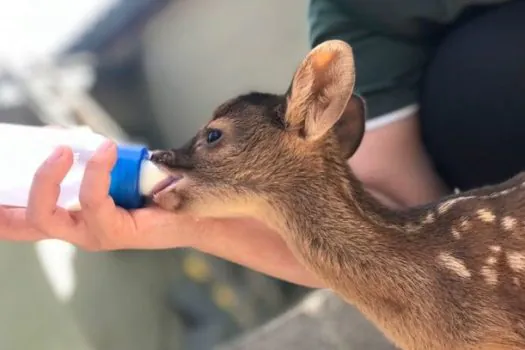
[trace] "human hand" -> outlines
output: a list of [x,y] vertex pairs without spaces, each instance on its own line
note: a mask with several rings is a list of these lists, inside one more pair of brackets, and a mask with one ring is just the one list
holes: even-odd
[[0,239],[24,241],[35,241],[52,238],[66,241],[90,251],[140,248],[141,249],[158,249],[180,247],[190,245],[199,221],[187,216],[178,216],[156,207],[152,207],[130,211],[117,207],[109,195],[110,173],[117,156],[115,144],[109,141],[100,147],[88,163],[80,192],[81,211],[70,211],[56,206],[60,189],[59,185],[73,164],[73,153],[68,147],[60,147],[41,165],[34,178],[27,208],[0,207]]

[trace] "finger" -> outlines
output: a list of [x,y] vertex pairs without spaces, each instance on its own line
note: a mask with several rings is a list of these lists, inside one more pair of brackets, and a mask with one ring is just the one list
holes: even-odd
[[112,199],[109,195],[109,191],[111,179],[111,172],[115,164],[117,156],[116,145],[111,141],[107,141],[98,149],[88,162],[82,182],[79,199],[82,210],[82,216],[86,219],[86,224],[95,225],[99,228],[103,228],[110,224],[114,217],[116,208]]
[[57,202],[60,192],[60,185],[70,169],[73,163],[73,155],[71,149],[64,147],[58,147],[48,159],[40,166],[35,175],[31,186],[26,214],[28,220],[36,227],[47,232],[52,228],[56,229],[59,224],[64,225],[64,222],[61,223],[57,222],[59,218],[54,216],[57,212]]

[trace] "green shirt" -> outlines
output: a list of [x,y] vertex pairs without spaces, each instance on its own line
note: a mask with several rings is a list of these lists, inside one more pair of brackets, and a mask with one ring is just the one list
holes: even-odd
[[310,31],[310,42],[312,47],[323,41],[331,39],[342,39],[353,47],[356,69],[356,91],[367,99],[368,117],[373,118],[418,102],[418,84],[427,63],[438,43],[439,39],[454,22],[469,9],[477,5],[491,5],[503,3],[511,0],[351,0],[310,0],[308,16]]

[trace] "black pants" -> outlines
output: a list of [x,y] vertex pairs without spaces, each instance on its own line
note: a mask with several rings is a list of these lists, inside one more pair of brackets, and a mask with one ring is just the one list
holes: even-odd
[[525,169],[525,1],[515,1],[487,9],[482,12],[461,21],[442,40],[434,58],[429,65],[422,82],[420,115],[423,141],[440,175],[449,186],[463,190],[503,181]]

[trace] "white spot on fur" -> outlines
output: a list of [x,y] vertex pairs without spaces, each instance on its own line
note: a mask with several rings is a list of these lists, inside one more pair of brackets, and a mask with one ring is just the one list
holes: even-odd
[[489,265],[493,265],[497,262],[497,258],[495,257],[491,257],[493,256],[489,257],[486,259],[486,263]]
[[460,224],[460,228],[465,231],[470,229],[473,226],[467,217],[462,217],[461,220]]
[[518,277],[513,277],[513,282],[516,286],[520,287],[521,285],[520,281]]
[[451,230],[452,234],[455,239],[459,239],[461,238],[461,234],[460,233],[456,228],[452,228]]
[[511,253],[507,253],[507,261],[510,267],[516,272],[525,270],[525,255],[522,254],[517,252],[513,252]]
[[496,271],[492,268],[487,266],[483,266],[481,270],[481,273],[484,277],[486,283],[490,285],[494,285],[497,284],[498,280],[498,276]]
[[429,212],[423,221],[424,224],[429,224],[434,222],[435,221],[435,217],[433,213],[431,211],[430,214]]
[[408,223],[404,225],[405,230],[411,232],[418,230],[420,228],[419,226],[412,223]]
[[488,223],[495,222],[493,221],[497,218],[496,217],[490,210],[486,209],[480,209],[477,211],[477,215],[480,220],[484,222]]
[[438,206],[438,212],[439,214],[443,214],[447,212],[451,207],[453,205],[462,199],[460,198],[462,197],[458,198],[451,199],[442,203]]
[[488,198],[495,198],[497,197],[504,196],[516,190],[519,187],[515,186],[517,187],[514,187],[500,191],[501,192],[496,192],[489,195]]
[[455,273],[460,277],[467,278],[471,276],[471,274],[468,270],[463,261],[459,259],[454,257],[448,253],[439,253],[438,259],[443,266]]
[[516,226],[517,224],[517,220],[514,218],[509,216],[505,216],[502,220],[502,225],[504,229],[508,231],[512,231]]
[[497,253],[501,251],[501,246],[493,245],[488,248],[492,251],[492,252]]

